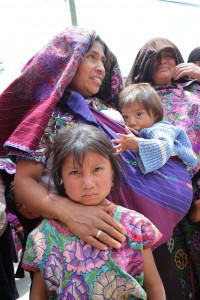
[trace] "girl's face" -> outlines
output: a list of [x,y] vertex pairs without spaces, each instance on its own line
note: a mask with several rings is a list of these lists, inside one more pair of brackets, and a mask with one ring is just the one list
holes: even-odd
[[168,49],[164,49],[166,50],[161,51],[158,57],[155,62],[153,71],[153,75],[152,77],[155,85],[170,85],[172,82],[173,75],[176,65],[176,61],[173,53],[172,50]]
[[98,92],[103,80],[105,76],[105,71],[104,64],[106,59],[104,53],[102,45],[98,42],[94,42],[90,49],[85,55],[81,64],[74,76],[69,86],[73,91],[79,92],[82,96],[87,97],[94,95]]
[[122,107],[121,112],[126,126],[127,126],[138,132],[142,129],[145,128],[147,128],[151,126],[155,123],[156,119],[156,117],[152,112],[148,113],[144,107],[140,104],[136,102],[135,103],[128,105],[124,105],[126,106]]
[[65,192],[68,197],[74,201],[81,203],[85,205],[96,205],[102,202],[105,198],[110,192],[112,185],[112,175],[113,173],[110,161],[97,152],[89,151],[85,156],[82,166],[79,166],[76,162],[74,165],[74,159],[73,154],[68,155],[64,161],[61,172],[62,177],[64,184]]

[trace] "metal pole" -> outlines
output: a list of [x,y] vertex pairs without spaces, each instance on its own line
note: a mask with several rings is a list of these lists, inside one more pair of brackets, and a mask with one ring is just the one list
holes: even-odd
[[75,1],[73,0],[69,0],[69,2],[71,17],[72,25],[74,26],[78,26],[77,18],[76,13]]

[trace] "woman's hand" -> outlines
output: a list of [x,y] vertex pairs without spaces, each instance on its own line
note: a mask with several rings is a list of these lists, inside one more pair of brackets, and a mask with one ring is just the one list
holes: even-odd
[[[119,249],[121,246],[121,242],[125,242],[125,232],[121,224],[120,224],[109,215],[108,213],[114,209],[114,203],[107,204],[103,204],[96,206],[87,206],[70,201],[65,199],[60,207],[62,216],[60,215],[63,223],[65,223],[70,231],[84,241],[89,243],[100,250],[107,250],[109,247]],[[96,237],[98,233],[98,238]]]
[[193,63],[182,63],[178,65],[175,68],[173,76],[174,79],[177,80],[182,77],[187,76],[197,80],[200,81],[200,67],[197,65]]

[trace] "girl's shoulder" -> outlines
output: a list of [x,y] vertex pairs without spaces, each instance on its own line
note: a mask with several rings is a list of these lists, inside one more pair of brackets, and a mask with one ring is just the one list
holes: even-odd
[[133,242],[137,242],[137,241],[143,244],[145,249],[153,246],[162,236],[162,235],[156,226],[146,217],[142,214],[133,210],[131,210],[121,206],[116,206],[116,209],[114,213],[114,217],[124,228],[127,234],[128,239]]

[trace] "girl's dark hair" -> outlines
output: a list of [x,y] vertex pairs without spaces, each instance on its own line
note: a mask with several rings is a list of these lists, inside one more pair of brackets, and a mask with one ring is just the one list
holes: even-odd
[[150,112],[154,114],[156,118],[156,122],[162,121],[163,119],[164,112],[163,108],[162,103],[159,96],[152,86],[148,83],[136,83],[126,87],[119,95],[118,104],[119,109],[121,112],[122,107],[133,104],[133,103],[137,102],[137,103],[142,105],[148,113],[150,116]]
[[88,151],[93,151],[98,153],[110,161],[114,176],[113,180],[114,186],[112,198],[113,197],[119,196],[120,170],[119,166],[122,164],[119,158],[116,154],[111,142],[104,132],[103,132],[98,128],[91,125],[79,124],[72,127],[65,128],[59,132],[55,140],[54,146],[51,153],[52,157],[52,169],[50,178],[53,182],[58,192],[61,196],[65,196],[65,192],[63,183],[61,173],[63,162],[69,154],[73,154],[74,163],[79,164],[77,165],[82,166],[85,156]]

